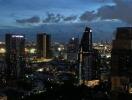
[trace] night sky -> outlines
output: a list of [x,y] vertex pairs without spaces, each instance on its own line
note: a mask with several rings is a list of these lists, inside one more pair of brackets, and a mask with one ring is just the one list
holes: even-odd
[[132,20],[132,12],[131,14],[132,6],[132,0],[0,0],[0,39],[2,40],[4,36],[5,33],[9,32],[22,33],[27,34],[27,38],[28,38],[32,39],[36,37],[32,36],[38,32],[46,32],[53,35],[54,40],[67,40],[72,36],[76,36],[81,35],[86,25],[87,26],[92,27],[94,36],[93,36],[95,40],[111,40],[115,31],[116,27],[125,26],[131,26]]

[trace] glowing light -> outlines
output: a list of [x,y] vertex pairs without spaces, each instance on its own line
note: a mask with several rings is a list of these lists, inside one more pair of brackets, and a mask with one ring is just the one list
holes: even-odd
[[3,48],[0,48],[0,53],[5,53],[7,51]]
[[25,52],[29,52],[29,49],[25,48]]
[[104,49],[107,50],[107,49],[106,45]]
[[63,50],[59,47],[58,50],[59,51]]
[[6,44],[4,42],[0,42],[0,44]]
[[30,53],[34,54],[36,50],[37,49],[34,48],[30,49]]
[[97,80],[93,80],[89,81],[85,80],[84,83],[85,85],[89,87],[93,87],[100,84],[98,83],[101,81]]
[[36,71],[41,72],[45,69],[41,68]]
[[91,32],[92,32],[91,28],[90,31]]
[[29,78],[28,74],[27,76],[26,74],[26,78]]
[[39,62],[37,63],[42,62],[49,62],[53,60],[53,59],[40,58],[36,58],[38,59],[34,59],[36,60],[32,62]]
[[14,37],[19,38],[23,38],[25,36],[21,35],[12,35],[13,38],[16,38]]
[[111,57],[110,53],[109,55],[106,55],[106,58],[110,58]]
[[73,38],[72,36],[72,40],[75,40],[74,36]]

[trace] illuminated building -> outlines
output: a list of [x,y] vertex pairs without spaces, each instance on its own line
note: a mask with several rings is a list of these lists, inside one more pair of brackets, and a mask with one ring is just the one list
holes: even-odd
[[51,36],[45,33],[41,33],[37,34],[37,53],[38,57],[42,58],[40,57],[49,58],[51,57]]
[[67,46],[67,60],[70,62],[76,62],[78,58],[78,54],[79,44],[79,38],[73,38],[75,37],[71,38]]
[[111,67],[112,71],[111,75],[112,74],[111,78],[112,84],[112,90],[120,90],[127,91],[128,89],[128,85],[130,85],[131,81],[132,77],[131,79],[132,73],[132,27],[119,27],[121,28],[117,28],[116,36],[114,40],[113,41],[113,45],[111,57]]
[[16,78],[14,79],[18,78],[23,77],[24,73],[25,65],[25,37],[24,35],[16,34],[6,34],[5,40],[6,44],[6,58],[7,70],[7,74],[8,78]]
[[90,28],[86,27],[84,34],[83,34],[79,48],[79,54],[78,59],[79,57],[78,61],[79,59],[79,78],[80,84],[85,83],[83,84],[88,85],[88,81],[94,80],[98,79],[98,75],[99,77],[98,72],[99,60],[99,56],[98,51],[92,48],[92,30]]

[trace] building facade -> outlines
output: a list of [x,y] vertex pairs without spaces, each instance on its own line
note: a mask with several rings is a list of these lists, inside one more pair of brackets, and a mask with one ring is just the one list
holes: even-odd
[[49,58],[51,57],[51,52],[52,54],[51,49],[51,36],[45,33],[40,33],[38,34],[37,35],[37,53],[38,57]]
[[116,36],[114,40],[113,39],[113,43],[111,58],[111,74],[112,76],[111,75],[112,86],[112,90],[120,90],[127,91],[129,87],[130,82],[131,83],[132,67],[132,27],[119,27],[121,28],[117,28]]
[[86,27],[85,30],[84,34],[83,34],[79,48],[79,54],[78,58],[79,62],[79,78],[80,84],[82,83],[88,85],[88,83],[89,81],[98,79],[98,66],[99,56],[98,51],[92,48],[92,30],[90,28]]
[[6,46],[6,62],[7,68],[6,73],[7,71],[7,77],[10,78],[18,78],[23,77],[24,73],[25,65],[25,37],[24,35],[16,34],[6,34],[5,38]]
[[77,61],[78,57],[79,41],[79,38],[74,38],[74,37],[70,39],[68,44],[67,45],[67,59],[70,63],[71,62],[75,63]]

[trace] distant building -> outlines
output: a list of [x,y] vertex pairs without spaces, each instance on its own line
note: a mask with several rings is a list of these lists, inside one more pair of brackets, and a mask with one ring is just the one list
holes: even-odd
[[78,58],[78,54],[79,44],[79,38],[73,38],[75,37],[71,38],[68,44],[67,45],[67,60],[70,62],[76,62]]
[[37,53],[38,57],[50,58],[51,56],[51,36],[45,33],[41,33],[37,34]]
[[18,78],[23,77],[24,73],[25,65],[25,36],[20,34],[6,34],[5,38],[6,46],[6,60],[7,68],[6,70],[7,74],[7,78]]
[[99,79],[99,75],[98,73],[99,67],[98,69],[99,65],[99,56],[100,58],[98,51],[92,48],[92,30],[90,28],[86,27],[84,34],[83,34],[79,48],[79,54],[78,59],[79,57],[78,61],[79,59],[79,77],[80,83],[83,83],[87,85],[89,84],[89,81],[94,80],[95,80]]
[[131,79],[132,73],[132,27],[119,27],[121,28],[117,28],[117,30],[115,38],[113,41],[113,45],[111,57],[111,73],[112,77],[111,75],[112,86],[112,90],[121,90],[125,91],[126,90],[127,92],[128,88],[128,84],[129,86],[132,81],[132,77]]

